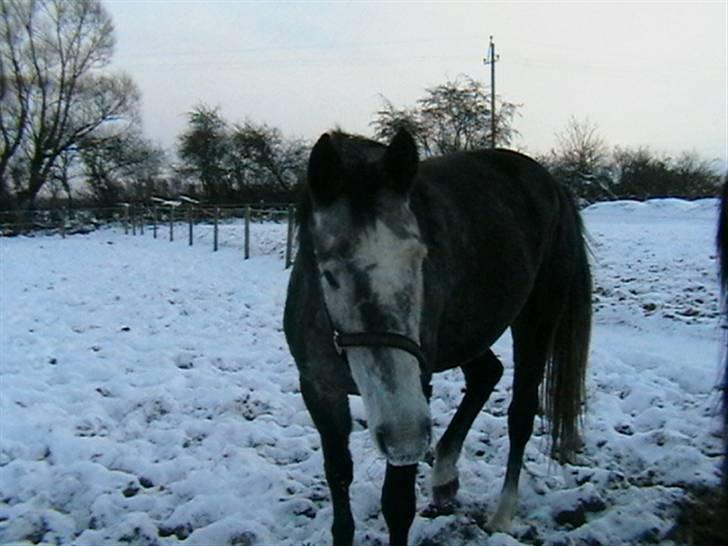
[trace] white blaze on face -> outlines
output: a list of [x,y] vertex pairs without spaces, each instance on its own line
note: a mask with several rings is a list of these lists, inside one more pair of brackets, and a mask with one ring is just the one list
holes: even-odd
[[[429,406],[422,390],[419,365],[416,359],[404,351],[393,349],[384,349],[388,357],[381,361],[382,353],[362,348],[349,348],[347,353],[353,379],[356,383],[362,397],[366,412],[369,431],[376,445],[391,464],[400,466],[414,464],[420,461],[430,446],[430,421]],[[389,369],[383,372],[389,376],[385,378],[373,371],[385,364]]]
[[[319,265],[325,302],[336,328],[345,333],[385,331],[404,335],[419,343],[423,292],[422,266],[427,250],[421,241],[417,224],[407,204],[403,203],[395,216],[399,222],[396,228],[379,218],[359,232],[350,233],[351,223],[343,221],[348,213],[343,207],[332,207],[324,213],[316,212],[314,217],[319,247]],[[362,396],[367,415],[369,429],[377,445],[392,465],[415,464],[429,448],[430,432],[429,406],[422,390],[419,362],[415,357],[402,350],[390,348],[346,348],[352,376]]]

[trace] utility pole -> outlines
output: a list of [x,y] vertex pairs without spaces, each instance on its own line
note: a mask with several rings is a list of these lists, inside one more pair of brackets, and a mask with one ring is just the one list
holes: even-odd
[[491,148],[496,148],[496,118],[495,95],[495,64],[499,59],[499,55],[496,55],[495,50],[495,45],[491,34],[488,55],[483,61],[485,65],[490,65],[491,69]]

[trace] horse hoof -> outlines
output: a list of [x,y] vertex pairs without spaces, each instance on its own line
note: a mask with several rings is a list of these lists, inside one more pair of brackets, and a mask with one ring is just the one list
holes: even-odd
[[488,521],[483,528],[486,532],[490,534],[499,533],[504,533],[508,534],[511,530],[511,519],[495,516],[488,520]]
[[457,506],[456,495],[459,488],[459,481],[456,477],[455,479],[443,485],[433,487],[433,502],[420,514],[424,517],[429,518],[433,518],[444,515],[451,515],[455,510]]
[[430,519],[434,519],[438,517],[443,516],[452,515],[455,511],[457,507],[457,502],[453,501],[443,504],[430,503],[425,509],[421,511],[420,515],[425,518]]
[[433,503],[437,505],[453,504],[459,488],[459,480],[456,476],[456,478],[445,484],[433,487]]

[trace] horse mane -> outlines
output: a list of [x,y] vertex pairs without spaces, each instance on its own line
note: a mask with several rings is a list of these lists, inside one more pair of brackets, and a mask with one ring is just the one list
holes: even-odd
[[332,143],[338,152],[343,161],[344,165],[354,165],[372,162],[380,158],[386,148],[384,144],[360,135],[352,134],[344,132],[338,128],[328,133]]

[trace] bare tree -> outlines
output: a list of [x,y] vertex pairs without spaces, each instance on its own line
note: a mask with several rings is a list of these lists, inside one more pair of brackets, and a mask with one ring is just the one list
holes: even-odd
[[557,145],[548,161],[555,176],[568,186],[576,195],[589,201],[601,199],[612,196],[609,156],[609,149],[605,141],[599,134],[598,126],[589,120],[579,120],[572,116],[569,120],[565,130],[556,134]]
[[31,80],[21,61],[21,50],[24,44],[23,23],[30,15],[30,4],[11,4],[3,0],[0,4],[0,30],[2,34],[0,38],[0,135],[3,145],[0,151],[0,206],[9,202],[12,189],[9,185],[9,176],[11,160],[16,154],[22,142],[26,132],[30,106],[30,90]]
[[[417,141],[424,156],[439,155],[460,150],[469,150],[490,147],[491,139],[491,103],[489,91],[478,81],[463,75],[454,80],[427,89],[424,96],[418,100],[415,108],[396,109],[385,97],[383,108],[377,112],[376,117],[372,124],[377,138],[387,140],[400,128],[405,127]],[[518,105],[498,99],[499,106],[496,110],[496,142],[503,147],[509,145],[518,133],[513,126],[513,119],[517,112]]]
[[14,182],[15,203],[21,210],[32,205],[38,193],[48,180],[60,157],[102,126],[113,127],[117,133],[122,133],[135,123],[138,111],[139,93],[130,77],[101,72],[110,63],[115,43],[111,18],[98,0],[0,0],[0,21],[3,92],[5,96],[0,109],[0,129],[6,146],[0,161],[0,187],[9,190],[8,171],[12,163],[21,175]]
[[566,161],[586,173],[592,171],[606,162],[609,152],[606,142],[599,134],[598,126],[588,119],[579,120],[572,116],[569,120],[565,130],[556,134],[557,146],[556,153]]
[[406,108],[398,109],[386,97],[380,96],[383,103],[382,108],[377,112],[374,121],[370,123],[373,126],[376,138],[383,141],[389,142],[397,133],[401,129],[407,130],[417,143],[421,153],[425,156],[430,156],[434,154],[430,148],[431,139],[421,119],[421,114],[418,108]]
[[302,177],[305,166],[307,148],[304,143],[296,139],[285,138],[279,129],[265,124],[257,124],[249,120],[235,126],[230,136],[230,145],[228,151],[229,166],[239,174],[238,187],[246,186],[273,186],[284,193],[290,191]]
[[79,148],[81,167],[86,183],[87,192],[96,205],[111,207],[124,200],[144,200],[150,198],[158,188],[164,162],[164,152],[147,139],[138,131],[129,131],[122,134],[102,135],[97,134],[82,141]]

